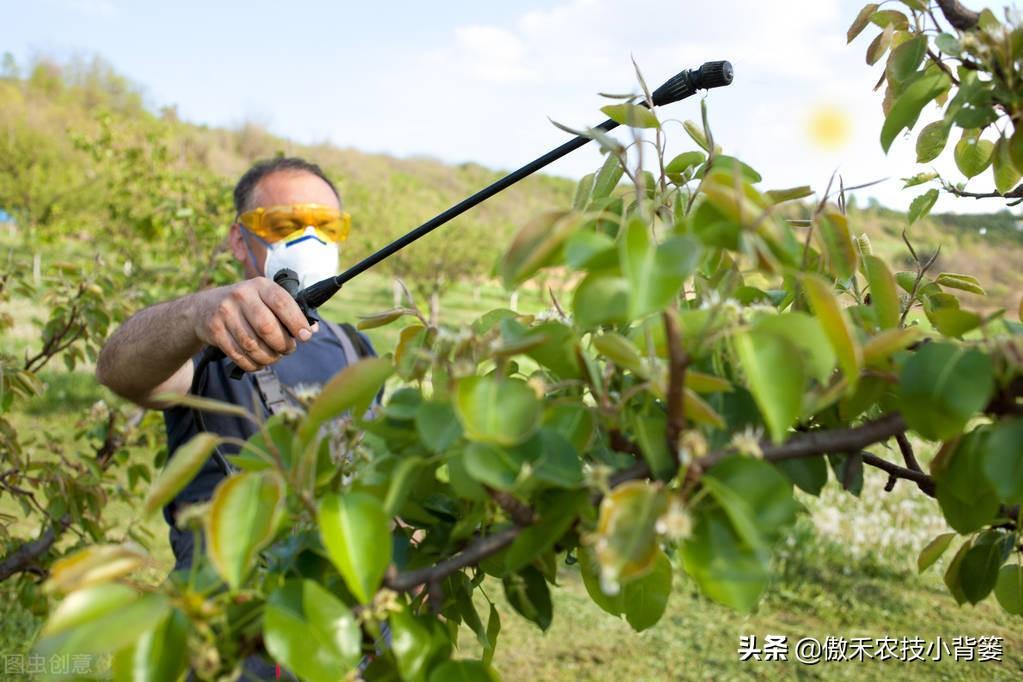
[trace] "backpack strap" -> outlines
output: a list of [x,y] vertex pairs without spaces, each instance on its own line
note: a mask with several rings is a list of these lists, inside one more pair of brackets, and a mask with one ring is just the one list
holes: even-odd
[[[368,344],[352,325],[345,323],[339,325],[321,318],[321,320],[338,340],[342,348],[347,365],[353,364],[363,357],[375,355]],[[266,366],[252,374],[262,400],[271,415],[278,413],[289,403],[280,381],[271,366]]]
[[278,414],[288,403],[281,383],[276,374],[269,365],[252,374],[261,398],[268,411],[272,415]]
[[[344,323],[338,324],[325,320],[321,319],[338,339],[345,349],[346,355],[346,360],[351,364],[361,358],[376,356],[376,354],[363,335],[358,332],[354,326],[349,323]],[[354,355],[349,355],[350,351]]]

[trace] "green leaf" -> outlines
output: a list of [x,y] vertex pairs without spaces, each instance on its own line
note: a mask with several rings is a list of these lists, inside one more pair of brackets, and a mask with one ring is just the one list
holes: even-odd
[[588,501],[588,492],[580,490],[553,493],[544,498],[537,507],[537,521],[519,534],[509,548],[505,556],[505,563],[509,573],[516,573],[531,563],[540,555],[551,549],[554,545],[568,530],[578,517],[582,505]]
[[964,594],[971,604],[977,604],[989,595],[994,588],[998,578],[999,570],[1004,561],[1005,555],[1003,551],[1004,543],[996,541],[991,543],[975,545],[969,549],[963,557],[959,569],[960,584]]
[[893,49],[886,66],[886,73],[890,83],[897,84],[902,83],[915,73],[925,57],[928,44],[926,36],[918,35],[900,44]]
[[584,328],[591,328],[602,324],[627,322],[629,318],[630,300],[630,287],[628,279],[604,274],[589,273],[576,290],[573,301],[573,315],[577,323]]
[[203,397],[192,394],[161,393],[154,396],[152,400],[156,402],[187,407],[209,413],[240,417],[255,422],[255,416],[245,408],[236,404]]
[[899,393],[900,408],[909,426],[926,438],[934,440],[946,440],[961,433],[967,422],[986,405],[994,388],[992,361],[978,350],[964,348],[947,343],[933,342],[925,345],[910,357],[902,369]]
[[973,539],[968,539],[959,548],[946,569],[943,579],[950,593],[960,606],[967,601],[967,599],[962,589],[960,582],[960,568],[963,558],[973,544]]
[[[950,87],[951,82],[947,74],[941,71],[926,73],[918,79],[912,82],[896,99],[885,119],[881,133],[881,144],[883,149],[887,153],[896,136],[904,129],[911,129],[915,124],[923,108],[936,97]],[[887,26],[886,33],[891,28]]]
[[609,332],[593,337],[592,341],[595,349],[602,355],[610,360],[621,368],[628,370],[642,378],[648,378],[649,374],[643,359],[635,345],[627,338],[619,334]]
[[735,455],[726,458],[706,472],[702,480],[710,493],[727,515],[740,538],[751,547],[767,548],[781,536],[784,530],[794,523],[797,506],[792,494],[792,487],[782,474],[770,464],[761,460]]
[[431,452],[442,453],[446,451],[461,437],[463,432],[454,409],[450,403],[438,401],[428,400],[421,403],[416,414],[415,421],[416,429],[421,441]]
[[517,447],[535,454],[537,450],[533,444],[537,439],[540,443],[539,457],[532,462],[532,474],[535,481],[562,488],[575,488],[583,483],[583,475],[582,462],[572,443],[562,434],[555,429],[542,427],[535,438]]
[[818,275],[806,274],[802,279],[805,294],[815,315],[821,324],[838,358],[838,362],[851,388],[858,382],[860,370],[863,366],[862,349],[853,331],[852,325],[845,310],[841,308],[832,290],[832,285]]
[[642,219],[634,218],[628,224],[620,244],[621,267],[629,285],[629,318],[635,319],[663,309],[676,297],[684,279],[694,270],[699,261],[702,249],[700,243],[688,235],[673,237],[658,246],[650,237],[650,228]]
[[504,286],[510,289],[532,277],[539,269],[553,263],[559,249],[580,224],[580,215],[572,211],[561,210],[544,212],[526,224],[518,231],[504,255],[499,266]]
[[895,30],[906,30],[909,25],[908,17],[903,13],[896,10],[883,10],[873,13],[870,17],[870,21],[875,24],[882,27],[894,26]]
[[875,3],[871,3],[864,6],[857,15],[847,31],[847,43],[851,43],[863,30],[867,26],[870,21],[870,17],[878,10],[879,4]]
[[671,591],[673,574],[671,564],[666,554],[658,547],[652,569],[647,574],[627,582],[622,592],[623,598],[623,611],[627,621],[637,633],[649,628],[656,624],[664,614]]
[[959,56],[961,53],[961,47],[958,40],[954,35],[946,33],[942,33],[935,38],[935,44],[942,53],[953,56]]
[[962,138],[956,145],[954,153],[955,162],[960,171],[969,179],[983,172],[991,163],[994,149],[992,141],[979,139],[977,131],[964,130]]
[[819,496],[828,480],[828,471],[826,461],[820,457],[809,457],[805,458],[797,458],[774,461],[773,465],[784,473],[795,485],[808,494]]
[[145,633],[158,625],[169,613],[170,607],[164,594],[154,593],[141,595],[129,587],[116,583],[101,583],[73,592],[57,605],[42,629],[34,653],[45,656],[65,654],[99,654],[115,652],[137,641]]
[[[836,365],[836,356],[827,336],[818,320],[807,313],[794,311],[770,315],[763,315],[756,318],[753,324],[753,331],[780,335],[790,342],[802,353],[804,366],[809,374],[821,384],[827,384]],[[687,371],[687,379],[693,373]]]
[[548,406],[544,414],[543,423],[544,427],[556,431],[568,440],[577,452],[587,452],[593,442],[595,425],[593,415],[587,407],[580,404],[562,403]]
[[122,650],[114,659],[114,679],[144,680],[146,682],[177,682],[188,666],[188,658],[181,653],[187,650],[187,639],[189,628],[188,618],[180,610],[172,609],[163,620],[153,628],[145,632],[134,645]]
[[996,190],[1003,195],[1016,187],[1020,180],[1021,173],[1014,164],[1010,156],[1009,141],[1003,135],[996,141],[993,153],[993,172]]
[[636,128],[658,128],[660,125],[655,114],[645,107],[638,105],[625,103],[602,106],[601,111],[614,121],[620,124]]
[[983,457],[983,470],[988,481],[1002,502],[1013,504],[1023,502],[1023,453],[1020,448],[1023,443],[1023,418],[1013,418],[995,424],[987,441]]
[[1014,125],[1014,130],[1009,142],[1008,149],[1010,158],[1017,171],[1023,173],[1023,125]]
[[772,204],[778,204],[789,201],[798,200],[813,195],[813,189],[809,186],[797,186],[789,188],[777,190],[769,190],[764,194]]
[[601,575],[600,580],[604,592],[612,592],[623,582],[646,573],[652,568],[657,549],[655,525],[657,520],[666,510],[667,500],[663,488],[658,484],[636,481],[631,481],[619,485],[609,492],[601,501],[596,532],[596,557],[600,566]]
[[528,439],[539,427],[542,410],[542,405],[531,387],[523,380],[490,375],[466,377],[458,382],[455,399],[455,411],[468,439],[476,441],[501,445],[514,445]]
[[732,156],[721,154],[715,154],[712,160],[712,168],[714,171],[725,170],[731,177],[740,176],[747,182],[755,184],[763,180],[761,174],[744,162],[737,158]]
[[577,186],[576,193],[573,200],[572,209],[579,211],[584,210],[589,202],[595,179],[596,173],[589,173],[581,179]]
[[944,151],[945,145],[948,141],[948,125],[943,121],[935,121],[924,126],[917,137],[917,164],[927,164],[933,161]]
[[916,197],[912,200],[907,216],[908,223],[912,224],[929,214],[930,211],[938,199],[939,193],[937,189],[932,188],[923,194]]
[[629,430],[639,446],[645,460],[650,468],[654,478],[661,480],[669,480],[678,467],[674,454],[669,451],[666,439],[666,431],[667,419],[662,409],[656,408],[637,412],[625,413]]
[[864,258],[867,279],[870,286],[871,305],[876,313],[879,326],[883,329],[898,327],[901,309],[894,278],[884,261],[875,256],[869,255]]
[[591,197],[591,201],[597,200],[610,196],[618,184],[624,173],[624,169],[618,157],[613,154],[608,154],[594,181]]
[[944,533],[937,536],[929,542],[927,546],[919,553],[917,564],[919,573],[923,573],[928,568],[936,562],[946,550],[955,536],[955,533]]
[[[400,675],[400,679],[412,682],[425,682],[429,670],[439,660],[448,656],[449,640],[438,624],[412,614],[407,609],[390,615],[391,645]],[[335,679],[341,677],[336,673]]]
[[217,446],[221,441],[217,435],[203,432],[196,435],[178,448],[171,457],[167,465],[151,486],[143,506],[143,513],[149,515],[169,502],[192,480]]
[[512,450],[488,443],[474,442],[469,445],[464,452],[463,461],[466,472],[474,479],[488,486],[502,490],[511,490],[517,482],[522,465],[528,460],[520,450]]
[[216,570],[232,589],[238,590],[253,564],[257,552],[269,543],[283,513],[284,484],[276,472],[262,471],[241,473],[224,479],[214,492],[209,513],[206,519],[207,552]]
[[329,558],[341,574],[352,593],[362,604],[368,604],[372,599],[392,558],[392,545],[390,533],[390,521],[380,501],[367,493],[349,492],[342,495],[330,494],[319,503],[318,526]]
[[611,615],[618,616],[624,612],[625,604],[625,591],[619,589],[612,594],[604,593],[600,583],[600,566],[589,546],[579,546],[577,554],[581,574],[586,591],[594,602],[602,609]]
[[432,670],[429,677],[429,682],[499,682],[499,678],[488,666],[481,662],[469,660],[450,660],[442,663]]
[[968,275],[952,273],[942,273],[936,278],[936,283],[944,287],[965,291],[982,296],[986,295],[986,292],[975,277]]
[[306,417],[299,428],[299,436],[303,442],[309,442],[316,434],[320,427],[325,421],[336,418],[349,409],[353,409],[358,416],[362,415],[394,369],[389,358],[370,357],[362,359],[338,372],[324,387],[310,406]]
[[805,382],[805,371],[802,357],[798,349],[785,338],[777,334],[753,331],[737,334],[734,338],[734,345],[751,391],[775,442],[782,442],[788,430],[800,414]]
[[858,264],[858,252],[852,241],[849,230],[846,216],[835,210],[828,210],[821,214],[817,228],[816,233],[826,255],[829,269],[839,280],[846,280],[856,271]]
[[617,263],[618,259],[614,241],[605,234],[586,229],[582,229],[572,234],[565,243],[564,250],[566,264],[575,269],[597,270],[611,266]]
[[395,308],[378,313],[365,316],[360,316],[357,328],[363,330],[376,328],[384,326],[401,317],[407,315],[416,315],[416,311],[409,308]]
[[679,182],[685,179],[686,175],[689,171],[694,169],[706,160],[706,155],[702,152],[693,150],[681,153],[672,159],[665,167],[665,173],[672,181]]
[[716,601],[744,613],[752,611],[766,587],[770,576],[768,568],[769,555],[764,549],[752,549],[738,538],[728,517],[721,508],[711,508],[695,514],[693,533],[682,545],[679,551],[686,571],[696,582],[707,596]]
[[1002,567],[999,572],[995,588],[995,595],[998,602],[1006,612],[1012,615],[1023,615],[1023,568],[1019,565],[1007,565]]
[[697,145],[707,152],[711,151],[710,145],[701,127],[690,119],[683,122],[683,129]]
[[404,506],[410,491],[415,483],[420,470],[427,462],[426,458],[415,456],[406,456],[395,465],[389,477],[386,496],[384,500],[384,511],[387,516],[391,517],[399,514]]
[[545,579],[538,569],[532,566],[528,566],[520,572],[507,575],[502,579],[506,598],[511,606],[521,615],[538,626],[542,631],[546,631],[551,625],[553,613],[550,592]]
[[961,438],[952,451],[945,464],[934,472],[937,500],[945,518],[953,529],[963,534],[977,530],[991,521],[997,513],[999,506],[998,495],[989,482],[984,470],[984,456],[990,432],[983,428],[978,428]]
[[311,682],[334,682],[357,666],[361,657],[361,631],[358,623],[348,607],[320,585],[312,580],[292,579],[269,595],[264,613],[263,637],[267,651],[290,671]]

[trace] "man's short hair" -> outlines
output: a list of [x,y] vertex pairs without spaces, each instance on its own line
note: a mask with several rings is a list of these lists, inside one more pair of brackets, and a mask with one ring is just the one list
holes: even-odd
[[286,157],[282,156],[258,161],[240,178],[233,192],[233,199],[236,213],[240,214],[249,208],[255,188],[262,179],[274,173],[281,172],[304,172],[314,175],[322,180],[328,185],[340,202],[340,195],[335,185],[326,175],[320,166],[298,157]]

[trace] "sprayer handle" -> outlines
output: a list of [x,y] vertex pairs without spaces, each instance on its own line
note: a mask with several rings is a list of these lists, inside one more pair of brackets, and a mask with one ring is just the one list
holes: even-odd
[[[299,304],[309,323],[315,322],[315,318],[311,316],[310,311],[298,297],[300,282],[295,271],[288,269],[281,269],[274,276],[274,282],[286,290]],[[228,361],[226,369],[230,377],[236,380],[243,376],[244,370],[232,361]],[[204,357],[209,356],[208,362],[226,357],[221,349],[211,346],[204,351]]]

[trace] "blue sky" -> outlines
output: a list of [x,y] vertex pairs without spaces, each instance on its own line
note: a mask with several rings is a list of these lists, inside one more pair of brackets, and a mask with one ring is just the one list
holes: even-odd
[[[546,118],[577,127],[602,121],[600,91],[627,92],[637,90],[629,55],[634,56],[652,87],[678,71],[713,59],[731,59],[737,73],[732,87],[711,92],[707,102],[717,142],[761,171],[767,188],[808,184],[822,191],[836,167],[848,186],[888,176],[893,180],[861,193],[904,208],[916,193],[900,191],[897,178],[923,170],[913,164],[913,138],[898,140],[886,158],[877,142],[881,125],[880,94],[871,91],[882,67],[867,67],[862,56],[872,34],[845,45],[845,30],[863,2],[848,0],[717,0],[709,2],[650,0],[535,0],[508,2],[308,2],[163,2],[115,0],[0,0],[0,51],[10,51],[21,61],[39,52],[55,56],[98,53],[143,88],[152,107],[174,104],[188,121],[231,126],[250,120],[301,142],[331,141],[339,146],[403,156],[430,156],[453,162],[472,161],[511,170],[566,139]],[[844,146],[826,151],[806,133],[811,115],[822,110],[839,111],[852,129]],[[548,172],[577,178],[600,164],[598,151],[586,147],[549,167]],[[660,118],[699,119],[699,100],[693,98],[664,109]],[[941,200],[936,210],[998,210],[1001,203]],[[678,125],[673,125],[671,153],[692,147]],[[981,190],[992,184],[988,173],[970,182]],[[944,156],[936,167],[959,179]],[[933,110],[922,115],[921,125],[935,117]]]

